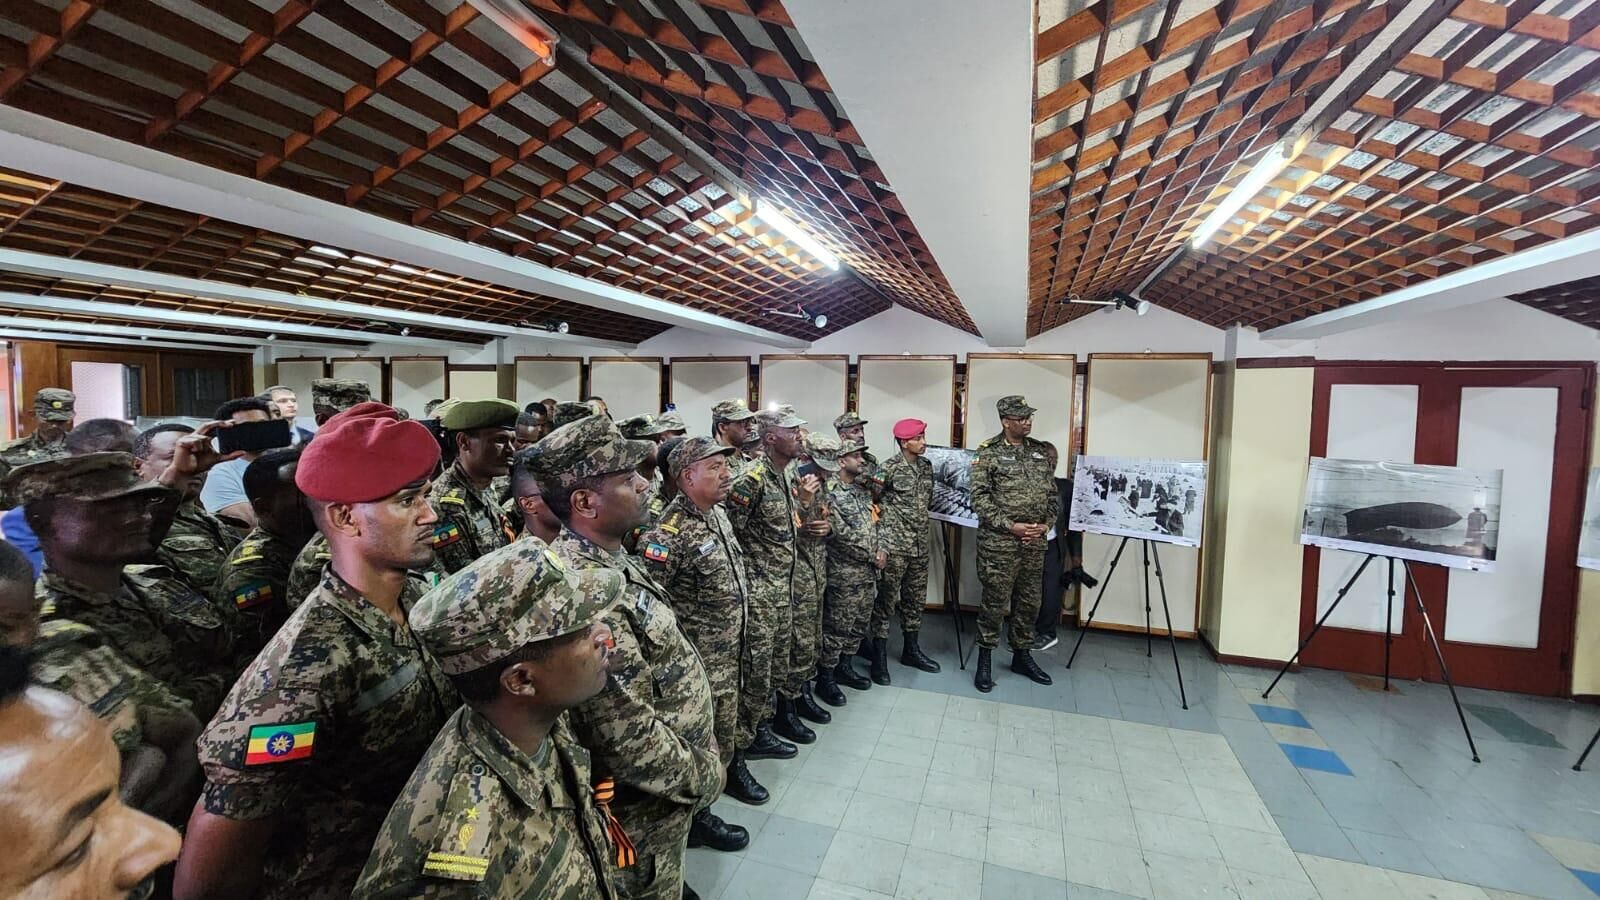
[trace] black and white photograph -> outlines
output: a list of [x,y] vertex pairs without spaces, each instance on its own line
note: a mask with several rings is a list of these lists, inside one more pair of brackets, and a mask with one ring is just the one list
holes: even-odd
[[1398,558],[1476,571],[1493,572],[1498,536],[1502,483],[1502,470],[1482,471],[1445,466],[1355,460],[1312,458],[1307,478],[1301,544]]
[[1076,462],[1070,528],[1077,531],[1154,540],[1190,547],[1199,547],[1202,532],[1207,464],[1202,460],[1169,460],[1079,455]]
[[970,468],[976,454],[973,450],[940,446],[927,446],[925,456],[933,468],[933,489],[930,504],[930,516],[934,519],[973,528],[977,528],[978,520],[971,503]]
[[1578,555],[1578,565],[1583,568],[1600,570],[1600,467],[1589,470],[1582,523],[1580,533]]

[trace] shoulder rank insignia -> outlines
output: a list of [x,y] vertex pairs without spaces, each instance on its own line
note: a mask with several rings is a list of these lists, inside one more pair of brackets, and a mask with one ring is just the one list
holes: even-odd
[[652,542],[645,543],[642,553],[644,559],[652,562],[661,563],[667,562],[670,556],[670,550],[663,544]]
[[561,558],[551,550],[546,547],[544,554],[546,561],[558,572],[565,572],[565,565]]
[[681,512],[676,511],[662,520],[659,524],[660,529],[670,534],[677,534],[680,530],[677,523],[681,521],[682,517]]
[[248,734],[247,752],[243,762],[247,766],[281,763],[311,757],[313,753],[316,725],[315,721],[252,726]]
[[434,529],[431,540],[434,549],[439,549],[453,544],[462,539],[463,535],[458,525],[448,520],[441,520]]
[[244,542],[239,545],[237,549],[238,555],[231,560],[231,564],[236,565],[246,562],[254,561],[262,559],[261,550],[261,544],[254,542]]
[[463,491],[458,488],[447,491],[438,498],[438,502],[461,506],[467,506]]
[[482,764],[474,764],[471,768],[459,771],[452,780],[444,808],[437,822],[431,848],[424,858],[422,868],[424,876],[460,881],[482,882],[487,874],[489,859],[485,854],[489,847],[492,828],[489,812],[493,809],[498,784]]
[[238,609],[248,609],[264,603],[268,603],[274,599],[274,592],[271,583],[264,579],[256,579],[243,584],[234,591],[232,599]]

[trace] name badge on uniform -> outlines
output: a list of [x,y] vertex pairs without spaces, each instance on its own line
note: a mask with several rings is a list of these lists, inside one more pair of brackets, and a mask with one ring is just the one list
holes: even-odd
[[652,617],[654,605],[654,596],[648,591],[641,588],[636,599],[635,607],[637,612],[647,621]]
[[712,553],[716,547],[716,543],[714,539],[709,539],[696,548],[699,556],[703,557]]

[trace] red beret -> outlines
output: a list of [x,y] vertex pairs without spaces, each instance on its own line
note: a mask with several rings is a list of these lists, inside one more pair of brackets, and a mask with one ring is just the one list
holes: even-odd
[[906,440],[924,434],[927,426],[924,421],[912,418],[898,420],[893,427],[893,435],[895,439]]
[[320,501],[334,503],[361,503],[382,499],[398,492],[401,488],[430,476],[440,457],[439,445],[427,428],[418,422],[400,419],[395,408],[371,400],[355,406],[329,419],[302,452],[294,480],[303,493]]

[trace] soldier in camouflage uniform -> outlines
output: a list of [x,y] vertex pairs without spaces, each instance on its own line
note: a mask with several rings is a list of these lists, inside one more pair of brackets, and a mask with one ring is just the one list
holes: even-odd
[[[859,414],[852,410],[835,418],[833,425],[841,443],[858,443],[866,447],[865,428],[869,421],[860,418]],[[866,464],[862,474],[861,484],[867,488],[875,499],[880,493],[883,485],[879,461],[873,453],[863,451],[863,459]]]
[[887,657],[889,623],[896,612],[900,615],[903,641],[900,663],[930,673],[940,672],[940,665],[921,650],[919,636],[928,583],[929,508],[932,492],[932,465],[923,457],[926,447],[925,422],[911,418],[899,420],[892,429],[899,451],[879,467],[880,539],[887,556],[879,580],[869,627],[871,639],[871,678],[879,684],[890,684]]
[[67,456],[64,439],[71,430],[75,414],[75,396],[71,391],[60,388],[43,388],[35,393],[33,409],[37,427],[33,433],[0,446],[0,477],[16,466]]
[[741,451],[753,428],[755,414],[748,407],[743,398],[729,398],[713,405],[711,435],[719,445],[732,448],[735,452],[728,457],[728,465],[731,475],[736,479],[750,464]]
[[47,620],[67,619],[92,627],[131,664],[149,673],[193,706],[197,716],[207,717],[216,709],[238,669],[231,620],[167,568],[134,564],[152,557],[171,520],[179,495],[174,489],[142,480],[134,472],[129,454],[106,452],[63,458],[16,468],[6,477],[5,491],[23,506],[26,518],[39,537],[46,564],[36,589]]
[[240,619],[239,642],[252,656],[260,650],[288,617],[287,584],[290,568],[298,552],[317,531],[308,506],[293,479],[301,452],[300,448],[282,448],[266,451],[246,468],[243,478],[244,489],[256,514],[257,525],[227,558],[214,589],[214,594],[237,609]]
[[407,570],[427,566],[433,554],[428,537],[437,516],[425,497],[440,452],[427,428],[378,403],[365,403],[329,420],[302,454],[295,476],[331,546],[332,559],[319,586],[277,632],[236,684],[198,742],[207,783],[189,824],[175,879],[176,895],[281,898],[348,898],[385,814],[437,732],[461,698],[406,621],[421,592]]
[[319,378],[312,381],[312,402],[314,419],[319,427],[339,413],[371,400],[371,388],[366,382],[350,379]]
[[[659,446],[662,439],[663,429],[657,417],[646,414],[642,414],[624,419],[616,423],[619,431],[624,437],[632,440],[649,441]],[[641,476],[648,480],[647,501],[653,503],[660,491],[664,478],[664,473],[657,464],[652,452],[641,463]],[[659,515],[659,507],[655,513]]]
[[516,536],[491,484],[494,478],[508,474],[512,454],[518,408],[508,400],[490,399],[460,402],[450,407],[440,418],[441,425],[448,430],[457,452],[454,463],[439,477],[429,498],[441,516],[434,535],[434,547],[440,566],[447,575],[463,568],[473,560],[510,543]]
[[[285,600],[290,611],[296,609],[321,583],[323,571],[331,557],[327,541],[321,534],[316,534],[297,554],[290,570]],[[314,379],[312,383],[313,413],[319,427],[335,415],[359,404],[370,401],[370,387],[364,382],[356,380]],[[435,411],[444,404],[452,401],[439,401]]]
[[878,537],[878,512],[865,481],[864,445],[855,441],[840,443],[824,437],[812,437],[812,459],[832,473],[824,487],[831,527],[827,543],[827,582],[823,608],[823,629],[817,666],[816,696],[832,706],[843,706],[847,701],[839,683],[860,690],[869,689],[872,682],[851,668],[850,651],[862,643],[873,604],[878,574],[887,559]]
[[[712,691],[698,653],[680,631],[666,592],[622,546],[623,538],[642,520],[644,483],[636,468],[653,444],[624,439],[607,416],[591,416],[561,427],[529,450],[530,464],[547,503],[565,525],[551,549],[586,580],[624,575],[625,594],[603,617],[616,640],[610,682],[602,693],[572,710],[572,724],[581,744],[592,751],[596,776],[615,780],[616,794],[611,809],[636,849],[636,858],[619,872],[618,885],[623,897],[677,900],[684,895],[684,858],[694,812],[709,806],[722,788],[722,769],[714,733]],[[715,838],[719,849],[737,849],[748,843],[748,831],[723,824]]]
[[357,898],[407,898],[421,896],[521,897],[560,900],[612,900],[616,895],[607,817],[596,797],[589,752],[578,743],[563,712],[599,693],[606,686],[611,635],[601,617],[621,596],[625,581],[615,570],[591,569],[587,586],[540,541],[520,541],[480,558],[430,592],[411,611],[410,624],[466,701],[444,725],[389,811],[353,894]]
[[656,524],[642,535],[637,551],[650,572],[668,592],[681,629],[700,653],[713,689],[716,737],[727,774],[724,792],[746,803],[759,806],[769,800],[769,792],[751,775],[737,735],[741,672],[747,661],[747,599],[749,592],[742,551],[722,506],[733,484],[726,463],[735,450],[704,436],[663,444],[674,447],[666,462],[670,480],[679,490]]
[[602,405],[592,399],[587,401],[564,401],[557,404],[551,418],[551,426],[553,430],[592,415],[605,415]]
[[[240,541],[238,532],[205,509],[199,500],[198,490],[191,489],[179,504],[172,525],[157,551],[156,561],[176,573],[215,604],[224,605],[229,601],[215,592],[217,580],[228,555]],[[170,464],[179,441],[195,430],[180,423],[166,423],[146,430],[136,437],[133,448],[136,471],[147,481],[157,481]]]
[[320,584],[325,567],[331,559],[331,553],[327,539],[319,532],[311,537],[294,558],[287,577],[285,599],[288,610],[293,613]]
[[651,471],[658,476],[647,493],[648,500],[644,519],[624,541],[624,549],[631,554],[638,554],[639,541],[644,532],[654,527],[661,518],[667,506],[677,494],[677,489],[669,477],[663,477],[668,469],[667,461],[671,450],[681,444],[683,439],[676,437],[658,444],[653,454]]
[[1048,444],[1030,437],[1034,410],[1021,395],[1007,395],[996,403],[1003,431],[979,444],[971,466],[972,506],[979,519],[977,562],[983,593],[977,628],[979,659],[973,683],[981,693],[993,689],[991,654],[998,642],[1000,628],[1008,613],[1011,617],[1010,642],[1013,651],[1012,670],[1044,686],[1053,682],[1031,656],[1035,623],[1042,598],[1041,585],[1048,530],[1056,520],[1060,499],[1053,479],[1054,456]]
[[801,428],[803,456],[790,464],[790,480],[797,483],[802,466],[815,470],[812,475],[818,480],[818,489],[811,502],[799,506],[800,523],[796,533],[796,571],[794,601],[791,620],[790,658],[787,675],[780,682],[779,697],[790,699],[799,718],[819,724],[829,724],[832,715],[813,697],[812,679],[815,675],[822,634],[823,597],[827,582],[827,541],[831,527],[825,492],[821,486],[829,471],[814,462],[811,454],[812,440],[823,440],[829,448],[837,447],[837,442],[822,435],[813,435]]

